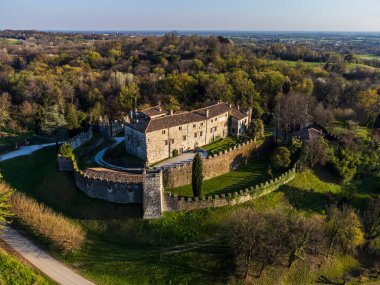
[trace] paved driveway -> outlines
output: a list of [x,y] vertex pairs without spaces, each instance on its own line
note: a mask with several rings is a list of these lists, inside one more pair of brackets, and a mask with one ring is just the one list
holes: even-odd
[[[194,159],[195,153],[194,151],[190,151],[181,154],[176,157],[171,158],[164,161],[153,166],[155,167],[159,167],[172,166],[180,164],[191,161]],[[207,158],[207,152],[205,151],[201,152],[200,153],[201,157],[205,158],[206,156]]]

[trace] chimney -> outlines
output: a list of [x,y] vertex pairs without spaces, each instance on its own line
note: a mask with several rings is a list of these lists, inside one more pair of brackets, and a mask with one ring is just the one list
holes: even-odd
[[174,113],[175,112],[171,109],[170,111],[170,115],[173,115]]
[[206,112],[206,116],[208,119],[209,115],[209,110],[207,108]]

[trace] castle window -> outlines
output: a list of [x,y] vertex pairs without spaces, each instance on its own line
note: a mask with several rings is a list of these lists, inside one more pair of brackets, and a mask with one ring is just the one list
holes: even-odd
[[217,127],[214,127],[214,131],[216,132],[217,131]]
[[211,134],[213,132],[213,128],[211,128],[210,130]]
[[165,146],[169,145],[168,144],[168,140],[165,140]]
[[182,126],[181,127],[180,125],[179,130],[182,130]]
[[205,123],[201,123],[201,126],[205,125],[203,124]]
[[196,124],[193,124],[193,128],[196,128]]
[[162,134],[165,134],[166,132],[166,130],[162,130]]
[[173,140],[172,138],[171,143],[174,144],[174,139]]
[[211,124],[213,121],[213,119],[211,119]]
[[203,136],[203,131],[200,131],[200,136]]
[[188,136],[183,136],[183,140],[186,141],[187,137]]
[[194,138],[197,138],[197,133],[194,133]]

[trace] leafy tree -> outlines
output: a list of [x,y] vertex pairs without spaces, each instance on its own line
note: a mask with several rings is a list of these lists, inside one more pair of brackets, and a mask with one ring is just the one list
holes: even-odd
[[199,154],[200,153],[197,153],[194,158],[192,168],[192,184],[193,196],[196,197],[200,197],[202,193],[203,179],[203,165],[202,160]]
[[69,104],[66,108],[66,115],[67,127],[70,129],[75,129],[80,127],[78,116],[78,112],[75,105],[73,104]]
[[270,157],[271,164],[275,169],[285,168],[289,167],[289,166],[291,162],[291,154],[288,148],[282,146],[277,148],[273,151],[273,152]]
[[137,106],[137,102],[139,94],[139,89],[138,85],[134,82],[129,82],[126,86],[122,87],[119,93],[118,98],[120,104],[124,109],[128,111],[133,110],[134,107]]
[[366,124],[368,125],[370,123],[374,121],[380,109],[380,97],[377,91],[378,90],[370,89],[369,90],[363,91],[358,94],[358,103],[361,110],[361,113],[364,115]]
[[370,242],[374,240],[379,237],[380,237],[380,200],[378,199],[370,199],[367,204],[367,206],[363,214],[363,215],[362,219],[365,232],[366,246],[370,244]]
[[42,131],[50,135],[51,135],[58,129],[67,125],[65,118],[58,105],[51,105],[53,106],[48,106],[43,115],[43,117],[41,121],[41,126],[40,126]]
[[264,113],[264,111],[258,102],[255,101],[255,103],[254,101],[251,107],[252,107],[252,119],[257,119],[261,118],[261,117]]
[[0,95],[0,128],[2,127],[6,127],[7,123],[10,119],[10,108],[11,104],[10,99],[10,95],[7,93],[5,92]]
[[252,120],[247,130],[246,131],[247,135],[251,137],[255,137],[256,139],[260,139],[264,138],[264,125],[261,119],[256,119]]
[[329,208],[327,222],[325,228],[327,236],[328,241],[327,252],[326,256],[328,257],[334,251],[341,251],[345,253],[352,252],[358,247],[364,245],[365,241],[363,229],[362,225],[358,216],[354,211],[354,210],[346,206],[341,209],[335,206]]
[[312,168],[316,165],[319,164],[324,165],[329,161],[331,160],[332,156],[332,151],[326,140],[322,137],[316,136],[318,137],[313,137],[308,141],[307,141],[303,147],[301,154],[301,159],[302,163],[306,164],[310,167]]

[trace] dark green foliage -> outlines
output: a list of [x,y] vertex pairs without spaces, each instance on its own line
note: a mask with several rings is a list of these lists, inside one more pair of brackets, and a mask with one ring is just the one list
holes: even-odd
[[290,166],[291,162],[291,154],[288,148],[282,146],[275,149],[270,158],[271,164],[275,169],[286,168]]
[[172,152],[172,156],[174,157],[178,156],[179,153],[177,149],[174,149]]
[[193,196],[196,197],[201,197],[202,193],[203,179],[203,169],[202,160],[199,154],[200,153],[197,153],[194,158],[192,168],[192,182]]
[[260,119],[253,119],[248,128],[246,132],[248,136],[253,137],[259,140],[264,138],[264,125],[262,120]]

